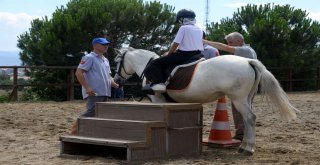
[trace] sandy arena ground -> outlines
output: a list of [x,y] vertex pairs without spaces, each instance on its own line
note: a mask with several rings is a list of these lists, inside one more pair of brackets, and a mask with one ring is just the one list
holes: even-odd
[[[217,165],[238,164],[254,164],[258,165],[263,164],[288,164],[293,165],[297,164],[306,165],[311,165],[320,164],[320,92],[312,93],[290,93],[289,96],[292,104],[302,112],[298,114],[298,119],[291,122],[287,122],[280,119],[279,114],[276,109],[272,109],[268,104],[262,101],[261,96],[257,96],[254,101],[254,111],[257,116],[256,125],[256,153],[252,156],[244,156],[237,153],[237,148],[213,148],[203,147],[203,151],[201,155],[197,157],[192,157],[143,162],[140,164],[151,165],[182,165],[187,164],[202,165],[213,164]],[[12,164],[49,165],[63,164],[67,165],[90,164],[96,165],[107,164],[125,164],[124,160],[120,160],[109,157],[101,157],[95,156],[64,158],[60,157],[60,145],[59,136],[67,134],[73,121],[81,112],[85,111],[85,105],[83,101],[74,101],[70,102],[48,102],[26,103],[0,103],[0,165]],[[212,120],[212,114],[217,104],[213,103],[204,104],[204,128],[203,135],[207,138]],[[228,106],[229,119],[233,134],[233,121],[229,104]]]

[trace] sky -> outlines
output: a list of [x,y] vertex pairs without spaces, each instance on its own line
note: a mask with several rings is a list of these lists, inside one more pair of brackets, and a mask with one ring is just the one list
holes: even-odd
[[[28,31],[31,26],[30,23],[34,18],[42,18],[45,16],[51,17],[52,13],[58,8],[56,7],[65,6],[70,0],[0,0],[0,52],[7,51],[13,51],[18,52],[17,43],[18,36]],[[275,0],[271,1],[265,0],[208,0],[209,13],[208,14],[209,22],[219,22],[223,18],[227,17],[231,18],[234,12],[236,12],[239,7],[249,4],[254,4],[258,5],[262,4],[271,3],[282,5],[288,4],[296,9],[300,9],[305,10],[309,13],[309,17],[314,20],[320,21],[320,9],[319,5],[320,0]],[[197,23],[200,27],[204,27],[206,10],[206,0],[160,0],[161,3],[166,3],[174,7],[176,12],[184,8],[188,8],[194,10],[196,14]],[[151,0],[143,0],[147,2]]]

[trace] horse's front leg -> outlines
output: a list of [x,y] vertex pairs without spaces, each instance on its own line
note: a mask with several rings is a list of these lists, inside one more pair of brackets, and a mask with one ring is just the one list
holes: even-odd
[[243,153],[245,155],[253,155],[254,151],[255,143],[255,124],[256,116],[251,110],[251,105],[244,101],[235,101],[233,102],[236,108],[241,114],[243,118],[244,124],[244,135],[243,140],[239,148],[239,153]]

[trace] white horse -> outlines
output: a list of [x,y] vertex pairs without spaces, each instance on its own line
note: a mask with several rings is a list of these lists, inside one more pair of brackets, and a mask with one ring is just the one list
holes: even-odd
[[[243,117],[245,127],[244,132],[244,137],[239,149],[238,151],[251,156],[254,152],[255,140],[255,121],[256,117],[252,110],[252,101],[257,91],[259,84],[261,93],[268,96],[268,100],[280,110],[280,115],[285,119],[289,120],[296,118],[296,111],[299,111],[291,105],[286,94],[281,87],[275,78],[259,60],[243,58],[235,55],[224,55],[200,62],[197,67],[190,83],[187,89],[177,91],[175,90],[167,90],[167,94],[177,102],[182,102],[205,103],[214,101],[223,96],[227,96],[233,103],[236,108],[241,114]],[[150,60],[159,57],[157,54],[146,50],[130,48],[125,48],[118,50],[118,54],[115,60],[117,64],[117,73],[115,78],[120,77],[127,79],[131,77],[135,73],[140,77],[143,73],[144,69]],[[165,102],[164,96],[160,93],[156,93],[151,98],[152,102]]]

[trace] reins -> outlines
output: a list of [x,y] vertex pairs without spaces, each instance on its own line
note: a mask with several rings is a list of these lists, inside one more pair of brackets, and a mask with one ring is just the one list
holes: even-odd
[[121,78],[126,79],[121,73],[121,69],[123,69],[124,73],[131,76],[133,74],[128,74],[125,69],[124,64],[124,60],[125,56],[128,51],[126,51],[122,54],[119,67],[117,69],[117,73]]

